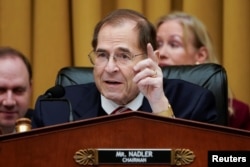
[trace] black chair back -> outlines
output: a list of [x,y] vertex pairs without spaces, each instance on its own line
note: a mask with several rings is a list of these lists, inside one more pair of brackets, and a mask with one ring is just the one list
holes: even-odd
[[94,82],[93,72],[93,68],[91,67],[74,67],[68,66],[70,67],[65,67],[63,68],[58,72],[55,84],[57,85],[58,84],[64,86],[74,85],[87,83]]
[[[218,119],[217,124],[224,125],[228,125],[228,92],[227,77],[225,69],[220,65],[211,63],[211,64],[190,65],[172,66],[164,67],[162,68],[163,74],[165,78],[174,79],[181,79],[198,85],[208,89],[214,94],[216,101],[216,105],[218,112]],[[92,75],[93,67],[63,67],[58,73],[55,85],[58,84],[64,86],[94,82],[93,73]]]

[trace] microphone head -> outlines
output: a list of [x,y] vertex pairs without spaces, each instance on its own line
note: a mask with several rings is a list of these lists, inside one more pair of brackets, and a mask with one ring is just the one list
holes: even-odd
[[60,85],[56,85],[56,86],[50,88],[46,91],[44,95],[48,98],[60,98],[64,96],[65,95],[65,91],[64,87]]

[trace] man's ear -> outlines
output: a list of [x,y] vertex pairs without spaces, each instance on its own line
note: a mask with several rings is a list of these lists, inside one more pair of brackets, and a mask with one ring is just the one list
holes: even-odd
[[197,64],[201,64],[206,63],[207,59],[208,61],[208,55],[209,57],[207,48],[203,46],[204,47],[199,48],[199,49],[196,54],[195,56],[196,62]]

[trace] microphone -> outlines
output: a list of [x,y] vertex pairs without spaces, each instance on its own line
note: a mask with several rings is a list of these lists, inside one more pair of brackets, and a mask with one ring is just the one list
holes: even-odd
[[65,91],[64,87],[60,85],[55,85],[57,86],[52,87],[47,90],[43,96],[46,98],[60,98],[64,96],[65,95]]
[[74,120],[73,115],[72,106],[71,108],[71,103],[67,98],[63,97],[65,95],[65,91],[64,87],[60,85],[56,85],[56,86],[50,88],[42,95],[38,99],[35,105],[35,110],[37,110],[37,116],[36,121],[32,121],[32,127],[35,128],[40,127],[53,125],[63,123],[70,122]]

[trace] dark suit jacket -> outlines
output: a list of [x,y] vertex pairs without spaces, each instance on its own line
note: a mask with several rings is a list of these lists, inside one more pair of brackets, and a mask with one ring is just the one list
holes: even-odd
[[[217,118],[217,114],[214,95],[210,91],[201,87],[185,81],[174,79],[164,79],[164,91],[173,109],[174,113],[176,117],[205,122],[214,123]],[[78,120],[96,117],[105,114],[101,106],[100,94],[93,82],[88,84],[76,85],[65,87],[66,93],[64,99],[69,100],[71,104],[74,120]],[[62,107],[64,104],[61,105],[60,102],[55,102],[55,101],[42,104],[41,106],[40,102],[41,98],[39,98],[36,103],[33,120],[32,119],[33,128],[56,124],[66,122],[69,120],[69,111],[64,108],[68,107]],[[139,111],[148,112],[152,112],[152,110],[147,99],[145,97],[142,105],[139,109]],[[42,110],[43,106],[42,105],[46,106],[47,110],[51,110],[49,112]]]
[[26,113],[24,117],[27,118],[31,119],[33,115],[33,109],[29,108]]

